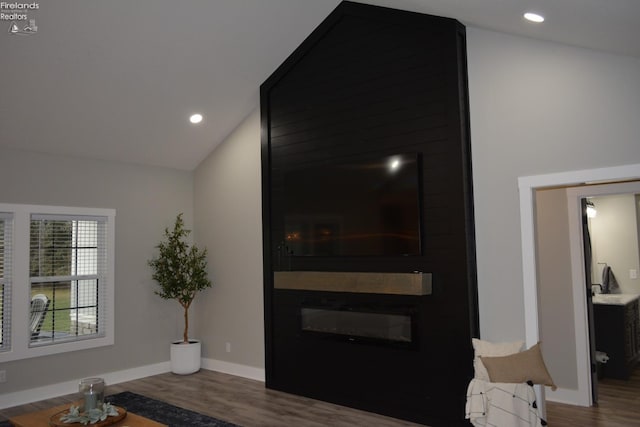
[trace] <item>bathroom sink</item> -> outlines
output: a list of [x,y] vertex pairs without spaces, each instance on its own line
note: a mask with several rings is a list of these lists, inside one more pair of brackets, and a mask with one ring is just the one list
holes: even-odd
[[621,295],[617,294],[595,294],[593,297],[593,301],[597,303],[597,302],[610,303],[618,303],[622,301],[622,299]]
[[639,295],[633,294],[594,294],[593,297],[593,304],[605,304],[624,305],[629,303],[633,301],[639,297]]

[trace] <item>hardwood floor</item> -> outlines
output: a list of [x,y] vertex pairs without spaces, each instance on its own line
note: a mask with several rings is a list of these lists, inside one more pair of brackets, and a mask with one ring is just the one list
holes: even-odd
[[[266,389],[261,382],[211,371],[203,370],[194,375],[180,376],[168,373],[119,384],[108,386],[106,394],[114,394],[123,391],[130,391],[237,424],[244,427],[291,426],[319,427],[326,426],[408,427],[419,425],[408,422],[314,400]],[[547,421],[551,427],[619,427],[640,426],[640,367],[628,381],[606,379],[600,383],[598,406],[587,408],[547,402]],[[11,408],[0,410],[0,420],[5,420],[13,416],[70,402],[78,396],[73,394]]]
[[571,427],[575,426],[586,427],[621,427],[640,426],[640,366],[635,369],[631,378],[627,381],[623,380],[605,379],[599,382],[598,404],[590,408],[547,402],[547,421],[551,427]]
[[[260,426],[300,426],[311,427],[334,426],[408,427],[419,425],[408,422],[314,400],[266,389],[264,383],[212,371],[202,370],[194,375],[180,376],[169,373],[118,384],[107,387],[107,394],[114,394],[123,391],[129,391],[160,400],[245,427]],[[17,415],[73,401],[77,396],[69,395],[62,397],[20,406],[0,411],[0,421]]]

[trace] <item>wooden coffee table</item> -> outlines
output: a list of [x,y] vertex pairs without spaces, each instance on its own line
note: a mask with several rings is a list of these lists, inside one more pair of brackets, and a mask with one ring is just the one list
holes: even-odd
[[[63,404],[55,407],[10,418],[10,422],[16,427],[48,427],[50,418],[59,412],[69,408],[71,404]],[[114,427],[167,427],[167,425],[159,423],[127,411],[126,417],[120,421],[110,425]],[[70,424],[70,426],[74,426],[76,424]]]

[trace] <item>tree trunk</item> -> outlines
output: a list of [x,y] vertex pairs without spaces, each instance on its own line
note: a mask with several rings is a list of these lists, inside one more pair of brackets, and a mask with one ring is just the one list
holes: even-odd
[[187,344],[189,343],[188,334],[188,328],[189,324],[188,313],[189,306],[184,306],[184,322],[185,328],[184,326],[183,341],[186,345]]

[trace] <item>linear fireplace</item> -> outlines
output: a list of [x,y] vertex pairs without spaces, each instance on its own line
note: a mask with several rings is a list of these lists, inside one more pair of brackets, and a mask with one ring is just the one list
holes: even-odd
[[415,327],[414,314],[408,308],[401,311],[371,311],[371,308],[347,307],[332,308],[326,307],[301,307],[300,312],[300,325],[302,333],[311,336],[361,343],[408,347],[415,345],[416,341],[414,333]]

